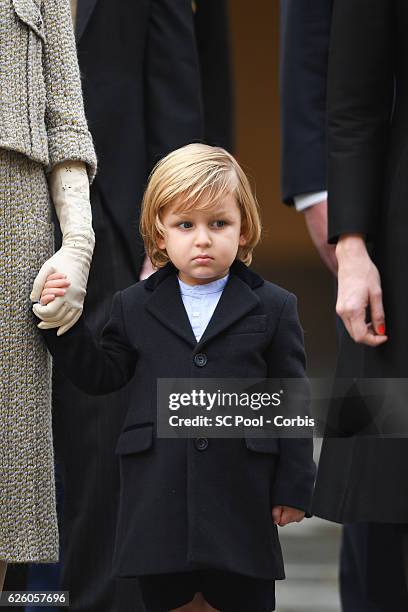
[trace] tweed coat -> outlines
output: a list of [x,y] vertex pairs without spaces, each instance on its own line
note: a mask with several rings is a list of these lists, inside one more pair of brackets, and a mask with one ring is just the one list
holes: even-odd
[[263,280],[240,262],[234,262],[229,279],[212,318],[200,342],[196,342],[181,298],[175,268],[170,264],[146,280],[115,295],[111,317],[98,344],[82,321],[59,339],[54,330],[45,330],[43,334],[57,366],[63,370],[78,387],[91,394],[108,393],[123,386],[134,376],[128,388],[128,411],[116,449],[121,461],[121,492],[113,570],[119,577],[185,571],[199,567],[212,567],[261,578],[283,578],[283,566],[277,531],[271,520],[271,506],[281,504],[308,510],[314,475],[311,439],[210,439],[165,439],[156,436],[156,387],[158,378],[269,377],[304,377],[304,358],[303,337],[297,314],[295,297],[279,287]]
[[51,363],[34,322],[29,297],[33,281],[41,266],[53,253],[53,226],[51,222],[50,200],[46,174],[58,162],[77,159],[86,162],[91,180],[95,173],[96,158],[84,114],[80,79],[71,20],[69,0],[0,0],[0,306],[2,314],[0,327],[0,558],[12,562],[54,562],[58,560],[58,534],[55,501],[54,470],[51,418]]
[[66,160],[84,160],[89,166],[90,177],[94,177],[96,164],[91,135],[88,130],[84,112],[69,0],[0,0],[0,66],[0,90],[1,94],[0,115],[0,147],[20,152],[50,168],[57,163]]

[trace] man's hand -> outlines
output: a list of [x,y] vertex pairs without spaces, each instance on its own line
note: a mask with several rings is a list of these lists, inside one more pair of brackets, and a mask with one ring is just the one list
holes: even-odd
[[328,236],[327,221],[327,201],[326,200],[309,207],[304,210],[305,221],[311,238],[322,260],[332,273],[333,275],[337,276],[337,262],[335,254],[335,246],[327,243]]
[[[388,338],[385,334],[385,318],[382,299],[381,280],[378,270],[368,254],[364,240],[361,235],[346,234],[340,237],[336,249],[336,254],[338,261],[338,295],[336,307],[336,311],[343,321],[348,332],[355,342],[375,347],[386,342]],[[367,307],[371,315],[371,322],[366,324],[366,311]]]
[[272,510],[272,516],[274,524],[282,527],[288,524],[295,522],[300,523],[304,518],[305,514],[306,513],[298,509],[286,506],[274,506]]

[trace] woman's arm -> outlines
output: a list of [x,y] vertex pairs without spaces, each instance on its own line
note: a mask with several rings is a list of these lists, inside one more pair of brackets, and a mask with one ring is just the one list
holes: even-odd
[[[384,187],[388,153],[390,125],[394,93],[394,0],[333,0],[333,7],[328,76],[328,131],[329,153],[328,179],[329,197],[329,242],[337,243],[336,252],[338,263],[338,297],[336,309],[352,338],[357,342],[374,347],[385,342],[385,319],[382,301],[380,276],[366,249],[365,240],[374,238],[381,229],[380,210],[385,191]],[[371,324],[366,323],[366,308],[371,310]]]
[[329,197],[329,240],[335,243],[341,234],[361,234],[372,238],[380,228],[379,212],[384,192],[384,182],[388,152],[388,143],[394,91],[393,54],[394,26],[393,22],[394,0],[333,0],[333,7],[328,70],[328,100],[327,104],[329,157],[328,177]]
[[[378,346],[389,340],[386,335],[385,316],[383,305],[380,274],[369,256],[363,235],[358,234],[343,234],[339,238],[336,248],[336,254],[338,262],[338,291],[336,309],[337,314],[341,317],[348,332],[355,341],[372,347]],[[366,323],[366,309],[370,308],[371,321]]]
[[88,130],[84,109],[80,76],[69,0],[42,0],[42,9],[45,32],[45,41],[43,55],[43,68],[45,84],[46,102],[46,111],[45,118],[47,133],[50,162],[48,170],[52,169],[58,163],[70,160],[82,161],[86,163],[91,183],[96,171],[96,158],[91,136]]
[[95,241],[94,232],[92,226],[92,219],[89,188],[89,181],[85,163],[76,161],[57,164],[49,175],[49,185],[51,198],[59,221],[63,238],[61,248],[43,264],[35,279],[30,297],[32,301],[38,301],[48,276],[54,272],[65,274],[70,280],[70,285],[63,296],[58,296],[53,303],[43,306],[35,305],[35,314],[45,322],[48,328],[59,327],[58,335],[63,334],[74,325],[82,313],[88,278]]
[[45,34],[43,49],[43,68],[46,100],[45,115],[49,155],[49,185],[51,198],[60,224],[63,240],[62,248],[42,266],[34,282],[31,299],[38,300],[46,278],[51,272],[61,272],[70,276],[71,286],[64,297],[58,297],[52,305],[35,313],[44,320],[60,326],[60,335],[72,327],[81,315],[95,240],[91,222],[91,210],[89,198],[89,179],[93,180],[96,170],[96,158],[84,111],[80,78],[69,0],[41,0]]

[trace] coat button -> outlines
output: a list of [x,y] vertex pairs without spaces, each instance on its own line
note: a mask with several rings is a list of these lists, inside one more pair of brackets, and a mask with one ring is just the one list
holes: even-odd
[[208,359],[206,355],[202,353],[199,353],[194,356],[194,362],[197,367],[204,367],[207,363]]
[[197,450],[202,451],[206,450],[208,447],[209,443],[207,438],[200,438],[200,437],[195,439],[194,443]]

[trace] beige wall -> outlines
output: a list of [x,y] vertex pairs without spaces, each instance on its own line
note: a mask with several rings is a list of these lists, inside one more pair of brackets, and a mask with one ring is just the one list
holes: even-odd
[[256,257],[258,262],[265,262],[271,258],[286,264],[297,261],[308,263],[318,263],[317,259],[306,232],[302,216],[281,204],[279,170],[280,165],[278,65],[279,55],[279,0],[255,0],[250,4],[245,0],[229,0],[232,44],[235,77],[236,101],[237,156],[251,176],[255,179],[257,195],[262,209],[262,215],[265,233],[262,245],[258,249]]

